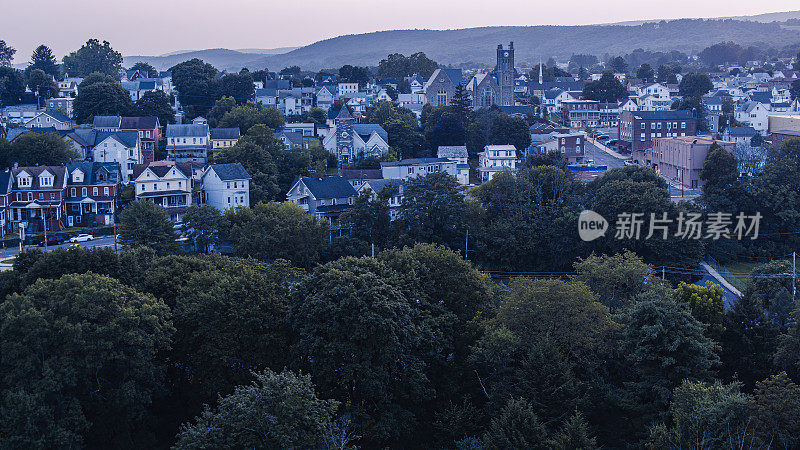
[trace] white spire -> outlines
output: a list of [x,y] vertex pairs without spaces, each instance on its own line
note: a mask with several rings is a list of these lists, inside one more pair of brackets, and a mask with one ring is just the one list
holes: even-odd
[[539,84],[542,85],[543,83],[543,71],[541,59],[540,57],[539,70]]

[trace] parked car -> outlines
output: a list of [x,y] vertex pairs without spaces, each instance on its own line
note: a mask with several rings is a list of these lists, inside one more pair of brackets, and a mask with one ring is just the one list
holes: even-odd
[[69,240],[70,243],[86,242],[94,239],[92,235],[88,234],[78,234],[78,235],[71,237]]
[[625,160],[624,161],[624,165],[627,166],[633,165],[636,164],[632,161],[634,160],[627,159]]
[[606,135],[598,135],[597,138],[597,140],[603,141],[611,139],[610,138],[610,136]]
[[606,143],[607,146],[616,146],[618,142],[618,140],[614,139],[610,139],[612,140],[608,140]]
[[[48,236],[47,241],[47,245],[50,246],[59,245],[64,243],[65,239],[61,236],[55,235],[51,235],[53,236]],[[45,246],[45,242],[46,241],[42,240],[38,243],[38,246],[43,247]]]

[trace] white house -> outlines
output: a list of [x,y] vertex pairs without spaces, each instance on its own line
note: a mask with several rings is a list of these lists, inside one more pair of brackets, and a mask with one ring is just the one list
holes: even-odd
[[52,127],[58,130],[71,130],[74,126],[74,122],[62,112],[55,110],[46,110],[38,113],[33,117],[24,123],[24,126],[30,128],[48,128]]
[[96,132],[95,137],[94,146],[91,150],[92,158],[93,162],[114,163],[118,163],[120,167],[123,182],[128,183],[132,181],[135,165],[143,163],[139,136],[137,130],[122,130],[124,131],[106,132]]
[[457,177],[458,180],[461,185],[469,185],[469,172],[470,168],[468,164],[468,154],[466,146],[439,146],[437,152],[438,158],[446,158],[456,163]]
[[446,158],[414,158],[391,162],[380,162],[383,179],[400,179],[405,180],[419,176],[423,176],[435,172],[444,172],[449,174],[455,178],[458,178],[457,166],[456,162]]
[[337,88],[337,97],[347,96],[351,94],[359,93],[359,83],[339,82]]
[[162,160],[134,166],[135,196],[136,200],[146,200],[151,201],[165,209],[173,223],[180,223],[185,212],[192,204],[192,169],[190,164],[171,161]]
[[737,121],[752,127],[761,134],[765,134],[768,129],[768,118],[770,111],[768,106],[759,102],[746,102],[739,107],[735,113],[735,117]]
[[210,145],[210,130],[207,124],[203,123],[195,123],[191,124],[168,124],[166,131],[166,139],[167,159],[180,162],[189,162],[206,163],[208,156],[208,152]]
[[249,195],[249,182],[251,178],[244,168],[240,163],[231,163],[227,164],[213,164],[208,166],[201,177],[201,199],[203,203],[223,211],[232,208],[250,206]]
[[483,152],[479,153],[479,161],[478,172],[482,182],[490,181],[497,173],[506,170],[515,171],[517,159],[516,154],[516,148],[512,145],[487,145]]

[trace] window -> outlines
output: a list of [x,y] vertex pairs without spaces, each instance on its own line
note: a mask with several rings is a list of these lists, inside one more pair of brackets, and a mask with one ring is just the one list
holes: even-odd
[[93,187],[93,195],[96,196],[98,195],[98,189],[97,187]]
[[686,128],[686,122],[681,122],[681,128],[684,129]]
[[28,201],[32,201],[33,199],[33,195],[30,191],[29,193],[28,191],[27,196]]
[[109,194],[109,189],[108,187],[104,187],[104,196],[108,196]]
[[40,192],[38,195],[38,199],[41,200],[45,199],[44,198],[44,194]]
[[55,193],[50,193],[50,199],[53,200],[55,199]]
[[19,201],[21,200],[21,193],[16,193],[16,200]]
[[82,188],[82,194],[80,194],[84,197],[86,197],[88,192],[87,193],[87,188],[85,187]]
[[153,185],[153,190],[157,190],[157,185],[155,182]]
[[76,190],[75,188],[71,188],[70,191],[70,195],[71,197],[75,197],[76,195]]

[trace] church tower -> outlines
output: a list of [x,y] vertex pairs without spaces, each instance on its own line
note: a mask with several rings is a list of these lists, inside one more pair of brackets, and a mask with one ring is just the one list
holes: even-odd
[[496,68],[497,80],[500,94],[498,104],[501,106],[514,106],[514,83],[515,79],[514,58],[514,49],[513,42],[510,42],[508,49],[504,49],[502,44],[497,47],[497,64]]
[[343,105],[339,113],[334,120],[336,131],[336,155],[340,166],[345,166],[354,162],[353,133],[353,127],[355,120],[349,111],[347,106]]

